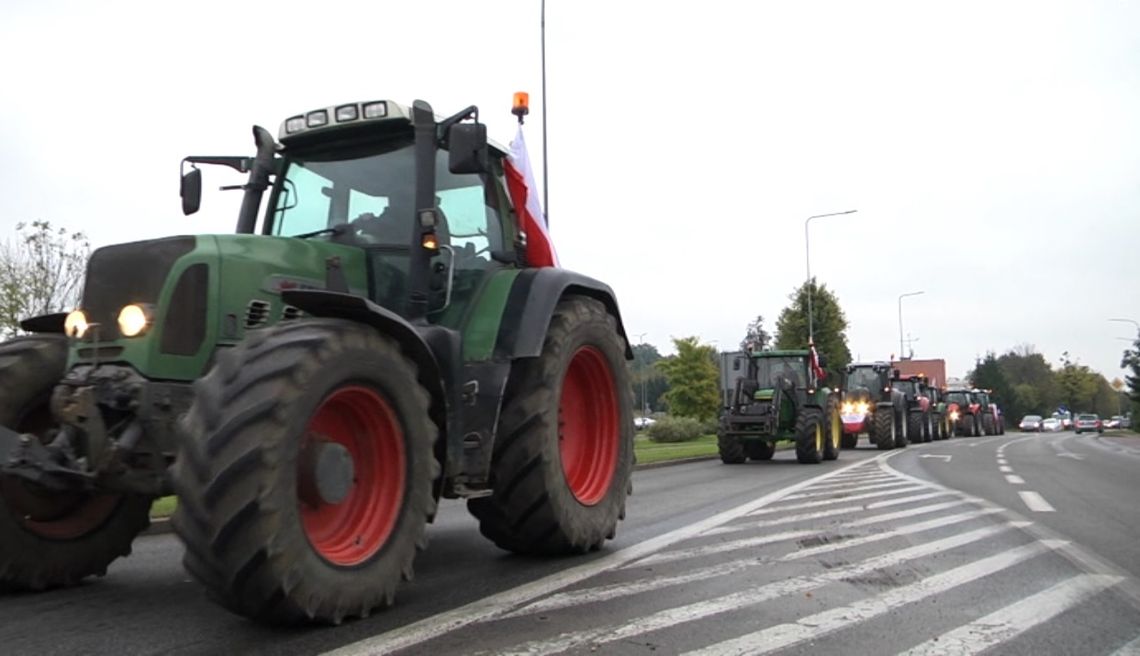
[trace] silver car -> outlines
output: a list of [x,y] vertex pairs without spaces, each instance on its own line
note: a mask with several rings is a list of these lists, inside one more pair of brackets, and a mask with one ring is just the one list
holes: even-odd
[[1028,415],[1023,418],[1019,424],[1019,429],[1023,432],[1042,432],[1043,417],[1036,415]]

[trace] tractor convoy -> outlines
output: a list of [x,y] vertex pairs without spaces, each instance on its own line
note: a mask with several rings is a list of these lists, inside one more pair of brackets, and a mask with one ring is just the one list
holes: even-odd
[[722,353],[720,359],[722,402],[717,441],[722,462],[735,465],[749,460],[772,459],[777,441],[794,441],[798,462],[812,464],[839,457],[839,449],[857,448],[861,436],[866,435],[870,445],[881,450],[904,448],[909,444],[948,439],[954,435],[993,435],[1005,433],[1000,411],[984,389],[945,388],[945,365],[943,360],[861,362],[846,366],[839,386],[833,390],[823,387],[824,372],[814,365],[814,349],[799,351],[765,351]]
[[[410,579],[440,498],[463,498],[485,537],[507,551],[528,554],[581,554],[600,548],[624,517],[633,460],[632,388],[626,362],[633,358],[613,291],[601,281],[532,260],[524,216],[526,204],[506,149],[489,142],[474,105],[443,119],[423,100],[407,106],[383,100],[321,107],[284,120],[277,137],[254,126],[254,156],[185,158],[181,194],[185,214],[199,209],[202,165],[223,165],[248,175],[235,234],[182,236],[104,247],[91,255],[79,310],[25,320],[26,335],[0,345],[0,588],[36,590],[78,583],[129,553],[156,497],[178,494],[173,526],[185,546],[184,567],[224,608],[263,622],[339,622],[391,604],[402,581]],[[780,436],[820,431],[819,394],[800,383],[781,386],[773,404],[792,408],[765,426]],[[807,459],[833,454],[817,438],[804,453]]]

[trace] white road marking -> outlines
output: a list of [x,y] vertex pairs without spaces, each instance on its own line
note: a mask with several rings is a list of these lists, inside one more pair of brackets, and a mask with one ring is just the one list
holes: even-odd
[[1112,654],[1111,656],[1140,656],[1140,636],[1123,646]]
[[1019,491],[1018,494],[1029,509],[1035,512],[1055,512],[1055,508],[1051,505],[1038,493],[1034,491]]
[[970,511],[904,526],[891,530],[851,539],[804,549],[783,556],[780,561],[790,561],[848,548],[854,547],[901,536],[923,532],[970,520],[1000,511],[996,509],[983,509]]
[[859,486],[855,487],[824,490],[818,490],[814,488],[810,488],[805,492],[785,497],[784,501],[812,498],[818,499],[822,496],[832,494],[841,494],[849,492],[860,492],[877,489],[908,486],[913,485],[909,482],[895,479],[893,481]]
[[[836,516],[843,516],[887,506],[893,506],[905,502],[910,503],[913,499],[897,499],[863,506],[852,506],[788,516],[775,519],[737,524],[716,528],[707,531],[702,535],[711,536],[769,527]],[[968,501],[958,499],[873,517],[844,524],[846,526],[858,526],[928,513],[963,504]]]
[[997,460],[997,464],[1000,465],[1007,465],[1008,463],[1007,459],[1002,458],[998,458]]
[[626,569],[645,565],[665,563],[755,547],[804,537],[821,535],[817,529],[793,531],[741,539],[684,549],[663,552],[648,556],[623,566]]
[[813,486],[807,489],[815,491],[820,491],[834,489],[846,489],[855,486],[870,484],[876,484],[890,482],[897,482],[901,480],[896,477],[885,475],[879,475],[874,478],[870,478],[851,481],[845,481]]
[[[851,577],[864,575],[964,545],[986,539],[1012,528],[1019,528],[1019,522],[993,525],[874,557],[858,563],[810,575],[781,580],[716,598],[655,612],[633,620],[581,631],[563,633],[552,638],[533,641],[495,652],[500,655],[511,654],[556,654],[587,643],[600,644],[627,639],[634,636],[758,604],[773,599],[814,589]],[[1005,554],[1012,554],[1017,550],[1011,550]]]
[[923,454],[918,457],[923,458],[927,458],[942,459],[946,462],[950,462],[952,459],[952,455],[932,454]]
[[766,507],[747,513],[751,516],[776,513],[791,510],[797,510],[820,507],[837,503],[873,498],[929,489],[927,485],[913,485],[908,487],[876,492],[872,492],[840,498],[821,500],[783,506]]
[[689,653],[705,656],[719,656],[731,654],[764,654],[802,643],[869,620],[901,607],[989,576],[1061,546],[1053,541],[1030,543],[920,580],[872,597],[865,598],[847,606],[834,608],[799,619],[795,622],[774,626],[715,644]]
[[994,612],[984,617],[930,640],[902,653],[906,656],[919,656],[932,653],[939,653],[960,655],[975,654],[1014,638],[1032,628],[1045,622],[1123,580],[1123,577],[1085,574],[1076,576]]
[[[388,653],[420,644],[444,634],[470,625],[495,619],[518,607],[559,590],[653,553],[686,539],[696,536],[709,529],[737,519],[793,493],[867,463],[863,461],[797,483],[702,520],[611,553],[590,562],[570,568],[459,607],[348,645],[327,653],[331,656],[355,656],[361,654]],[[874,458],[872,462],[890,455],[883,454]]]
[[1002,465],[1004,466],[999,466],[999,472],[1006,473],[1010,473],[1014,470],[1009,466],[1006,466]]
[[1022,485],[1026,483],[1023,478],[1017,475],[1007,474],[1005,478],[1009,484],[1016,485]]

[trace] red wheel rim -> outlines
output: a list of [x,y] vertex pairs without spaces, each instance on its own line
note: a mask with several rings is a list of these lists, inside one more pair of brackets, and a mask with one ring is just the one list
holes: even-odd
[[596,347],[584,346],[576,352],[570,362],[563,384],[560,405],[560,422],[559,445],[562,466],[568,487],[579,502],[585,505],[595,505],[606,496],[615,474],[618,457],[620,433],[620,417],[615,388],[609,365],[604,355]]
[[299,494],[298,503],[304,532],[315,550],[328,562],[341,566],[357,565],[373,557],[388,540],[396,524],[403,504],[406,479],[406,457],[403,433],[395,412],[385,399],[372,389],[359,386],[347,386],[337,390],[325,399],[309,423],[305,439],[336,442],[347,449],[352,458],[354,477],[348,495],[338,504],[303,499]]

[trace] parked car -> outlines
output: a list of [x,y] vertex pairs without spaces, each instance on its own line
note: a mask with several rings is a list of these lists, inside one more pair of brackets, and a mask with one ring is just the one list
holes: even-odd
[[1079,414],[1074,424],[1077,435],[1083,432],[1088,432],[1095,431],[1102,434],[1104,429],[1101,419],[1095,414]]
[[1131,429],[1131,417],[1127,415],[1122,417],[1119,428],[1123,429]]
[[1061,419],[1054,417],[1041,421],[1041,432],[1061,432],[1063,429],[1063,425]]
[[635,428],[639,429],[646,428],[656,423],[656,420],[650,417],[635,417],[634,422]]
[[1023,432],[1040,432],[1042,428],[1043,417],[1036,415],[1028,415],[1023,418],[1019,424],[1019,429]]
[[1120,415],[1116,415],[1104,421],[1104,428],[1109,429],[1117,429],[1122,427],[1121,424],[1124,418]]
[[1071,413],[1066,412],[1064,413],[1055,413],[1051,416],[1060,420],[1062,430],[1070,430],[1073,426],[1072,416]]

